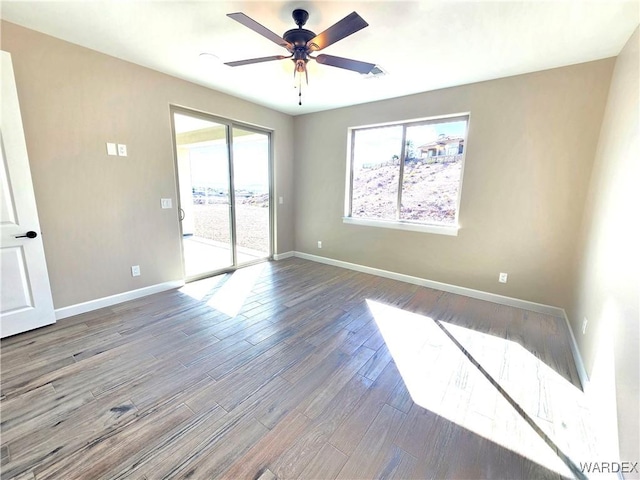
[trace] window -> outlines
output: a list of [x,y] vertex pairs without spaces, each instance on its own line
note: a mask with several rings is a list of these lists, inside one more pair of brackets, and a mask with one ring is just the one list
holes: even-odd
[[466,140],[469,118],[468,114],[452,117],[427,119],[394,124],[354,128],[350,128],[349,164],[345,222],[360,224],[456,235],[458,228],[458,214]]

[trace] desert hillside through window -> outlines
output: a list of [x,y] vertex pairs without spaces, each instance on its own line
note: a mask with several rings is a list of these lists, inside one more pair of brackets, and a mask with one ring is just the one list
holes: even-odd
[[468,116],[447,118],[373,127],[353,129],[351,140],[351,180],[348,198],[350,207],[348,216],[354,219],[366,219],[391,222],[407,222],[429,225],[456,226],[457,222],[468,120]]

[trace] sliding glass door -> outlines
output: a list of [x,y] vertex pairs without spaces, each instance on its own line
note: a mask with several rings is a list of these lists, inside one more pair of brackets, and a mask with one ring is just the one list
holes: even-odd
[[269,157],[270,151],[268,134],[261,132],[233,127],[232,140],[233,144],[232,157],[235,209],[236,247],[238,264],[250,262],[257,258],[264,258],[269,256],[270,248],[270,204],[269,171]]
[[175,108],[172,112],[175,151],[178,179],[180,216],[185,276],[187,280],[198,279],[271,257],[271,242],[270,133],[201,114]]

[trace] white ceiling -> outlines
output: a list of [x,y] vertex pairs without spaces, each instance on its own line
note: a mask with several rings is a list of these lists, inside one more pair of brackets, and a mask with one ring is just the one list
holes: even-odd
[[[640,21],[640,1],[601,0],[511,1],[457,1],[453,0],[348,2],[342,1],[108,1],[0,1],[3,19],[86,47],[294,115],[584,62],[617,55]],[[284,60],[231,68],[220,62],[288,53],[284,49],[226,16],[227,12],[242,12],[279,35],[295,26],[290,14],[295,7],[309,10],[310,17],[305,27],[318,34],[354,10],[369,23],[368,27],[326,48],[323,53],[376,63],[389,73],[381,78],[365,78],[357,73],[309,62],[309,86],[303,85],[303,105],[298,107],[291,60]],[[204,52],[214,53],[221,61],[208,63],[199,56]]]

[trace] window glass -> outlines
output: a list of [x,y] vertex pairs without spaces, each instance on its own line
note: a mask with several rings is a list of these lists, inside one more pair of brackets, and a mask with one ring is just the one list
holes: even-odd
[[468,116],[458,116],[449,118],[428,119],[375,127],[351,128],[350,182],[347,194],[348,217],[352,219],[377,220],[388,222],[444,226],[457,226],[461,183],[468,125]]
[[402,147],[402,126],[393,126],[358,130],[354,132],[353,147],[352,216],[362,218],[395,220],[397,216],[397,209],[399,178],[399,163]]
[[452,225],[456,223],[456,212],[459,193],[466,126],[466,121],[411,126],[406,128],[406,149],[403,173],[400,219],[431,224],[443,224]]

